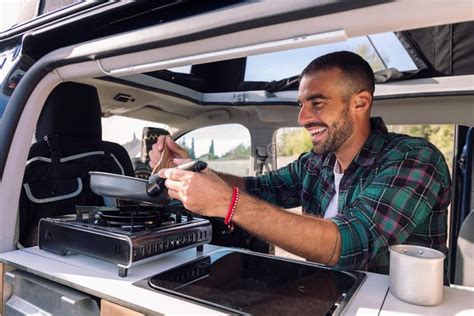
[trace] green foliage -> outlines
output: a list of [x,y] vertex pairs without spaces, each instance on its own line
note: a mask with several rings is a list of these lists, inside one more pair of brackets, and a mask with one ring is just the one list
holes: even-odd
[[222,155],[221,159],[227,160],[248,159],[250,156],[250,146],[246,146],[242,143],[236,147],[232,149],[223,155]]
[[[356,53],[365,59],[371,66],[374,72],[376,72],[385,69],[385,67],[383,63],[372,47],[368,44],[364,44],[360,45],[356,48],[355,53]],[[389,57],[382,53],[380,57],[384,59],[385,63],[389,63]]]
[[299,128],[288,128],[282,130],[278,133],[277,140],[278,156],[295,156],[308,151],[313,147],[309,133],[305,129]]
[[[454,138],[454,125],[395,125],[393,126],[388,126],[389,131],[408,135],[412,136],[425,138],[436,146],[443,154],[451,171],[453,160]],[[311,149],[312,145],[310,137],[308,132],[301,128],[287,128],[279,131],[277,135],[277,140],[278,156],[296,156]]]
[[443,154],[449,167],[452,171],[454,143],[454,125],[432,125],[424,124],[422,125],[408,125],[388,126],[389,131],[400,133],[413,136],[425,138],[426,139],[437,147]]
[[209,151],[208,153],[203,155],[199,157],[199,159],[204,160],[215,160],[219,158],[216,154],[215,156],[214,146],[214,142],[215,141],[211,140],[211,145],[210,143]]
[[209,155],[214,156],[215,156],[214,148],[214,144],[213,140],[211,140],[211,144],[209,148]]
[[196,159],[195,154],[194,138],[192,138],[192,141],[190,150],[188,151],[191,159]]

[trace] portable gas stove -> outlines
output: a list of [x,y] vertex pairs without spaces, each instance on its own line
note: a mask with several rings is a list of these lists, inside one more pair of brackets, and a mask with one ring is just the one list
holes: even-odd
[[69,252],[79,253],[117,264],[119,276],[126,277],[129,268],[133,265],[153,260],[168,254],[197,246],[197,251],[202,251],[203,245],[210,242],[212,237],[212,228],[210,222],[205,219],[194,217],[182,207],[165,207],[136,205],[114,207],[76,206],[76,214],[41,219],[38,231],[38,248],[62,255],[66,255]]

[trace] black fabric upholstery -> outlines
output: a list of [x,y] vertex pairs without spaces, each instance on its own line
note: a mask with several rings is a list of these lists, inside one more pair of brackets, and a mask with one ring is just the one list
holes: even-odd
[[100,102],[97,91],[94,87],[82,84],[67,82],[56,87],[48,98],[38,121],[36,133],[37,142],[31,146],[25,171],[20,201],[20,243],[24,246],[35,246],[37,239],[37,225],[41,218],[75,213],[75,205],[104,205],[104,198],[94,194],[90,188],[89,171],[100,171],[133,176],[134,172],[131,161],[124,147],[118,144],[102,141]]
[[67,82],[58,86],[47,99],[39,120],[37,125],[36,136],[37,141],[44,138],[44,136],[56,134],[65,137],[69,137],[100,140],[102,139],[101,120],[101,111],[99,99],[97,91],[94,87],[83,84]]

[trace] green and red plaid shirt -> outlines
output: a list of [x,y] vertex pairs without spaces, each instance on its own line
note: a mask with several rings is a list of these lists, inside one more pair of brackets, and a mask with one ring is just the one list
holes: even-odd
[[[341,237],[341,254],[335,269],[358,269],[387,274],[389,267],[389,245],[398,244],[413,244],[437,249],[446,254],[447,222],[447,210],[450,200],[450,175],[443,155],[431,144],[423,139],[388,132],[381,118],[371,118],[372,132],[361,150],[344,173],[339,189],[338,214],[330,220],[337,224]],[[286,208],[302,206],[303,213],[322,217],[335,193],[333,169],[336,161],[335,154],[318,155],[311,151],[303,154],[295,161],[284,167],[259,177],[245,177],[245,183],[247,192],[279,206]]]

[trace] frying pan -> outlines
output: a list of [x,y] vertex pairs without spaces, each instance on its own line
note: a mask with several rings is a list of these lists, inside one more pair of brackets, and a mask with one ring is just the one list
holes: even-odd
[[[91,190],[98,195],[111,197],[124,200],[140,201],[163,206],[169,204],[171,200],[164,185],[165,179],[161,178],[156,175],[152,175],[148,181],[143,179],[121,175],[94,171],[89,172]],[[208,163],[198,160],[182,164],[176,167],[178,169],[200,172],[206,168]]]
[[89,172],[91,189],[96,195],[112,197],[123,200],[139,201],[157,205],[167,205],[171,200],[165,189],[158,197],[150,197],[147,193],[146,187],[148,182],[147,180],[138,178],[121,175],[94,171]]

